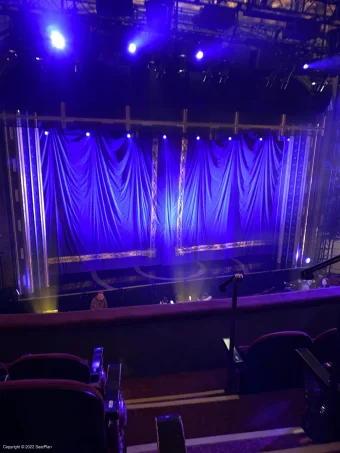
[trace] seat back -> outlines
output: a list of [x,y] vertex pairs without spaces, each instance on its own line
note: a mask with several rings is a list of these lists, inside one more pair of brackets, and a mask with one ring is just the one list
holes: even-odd
[[1,440],[4,445],[45,445],[52,446],[53,451],[72,452],[79,451],[89,453],[97,452],[102,453],[106,452],[104,404],[101,395],[89,385],[73,381],[57,380],[48,380],[33,380],[11,381],[0,383],[0,414]]
[[36,379],[61,379],[72,380],[85,383],[89,383],[90,379],[90,369],[86,362],[78,357],[68,354],[34,354],[21,357],[11,364],[8,370],[9,380]]
[[322,333],[314,339],[312,353],[322,365],[327,362],[332,362],[335,356],[336,350],[336,328],[333,328]]
[[245,362],[247,367],[243,381],[243,387],[247,391],[271,391],[286,388],[302,387],[304,383],[303,368],[300,360],[295,350],[301,348],[312,349],[312,340],[306,333],[297,331],[286,331],[284,332],[278,332],[261,337],[251,344],[247,353]]

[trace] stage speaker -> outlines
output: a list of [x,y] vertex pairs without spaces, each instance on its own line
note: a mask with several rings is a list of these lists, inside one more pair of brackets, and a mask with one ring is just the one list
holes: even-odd
[[111,18],[131,16],[133,11],[133,0],[96,0],[96,4],[97,14],[104,17],[113,17]]

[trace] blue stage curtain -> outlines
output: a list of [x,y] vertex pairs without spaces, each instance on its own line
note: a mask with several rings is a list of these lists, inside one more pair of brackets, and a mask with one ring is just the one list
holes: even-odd
[[[158,153],[152,151],[152,138],[129,139],[124,136],[119,138],[108,132],[93,132],[88,138],[83,130],[70,131],[51,130],[48,135],[41,134],[48,252],[51,265],[60,265],[62,272],[70,272],[159,264],[169,264],[198,259],[221,259],[227,256],[238,256],[248,252],[252,242],[257,241],[274,248],[273,233],[276,213],[275,202],[282,162],[282,144],[270,133],[264,140],[245,134],[232,139],[221,137],[214,141],[189,139],[187,148],[181,146],[181,138],[159,139]],[[179,205],[183,207],[180,217]]]
[[[282,158],[282,146],[275,141],[271,133],[265,141],[246,139],[242,136],[236,140],[221,138],[216,141],[192,141],[189,145],[186,164],[186,174],[184,188],[184,196],[182,246],[191,249],[195,246],[200,246],[204,252],[218,250],[217,244],[230,244],[247,241],[260,241],[267,242],[272,239],[273,221],[273,202],[275,198]],[[202,248],[203,244],[208,247]]]
[[[111,260],[104,254],[116,254],[113,259],[121,258],[129,260],[128,251],[133,256],[143,256],[143,251],[150,249],[151,187],[151,147],[149,141],[144,146],[137,141],[125,137],[117,139],[107,133],[93,134],[89,137],[82,131],[50,131],[49,135],[41,137],[42,149],[47,231],[49,235],[49,257],[74,257],[73,261],[78,261],[84,264],[84,269],[88,270],[100,267]],[[71,259],[64,259],[63,268],[70,267]],[[99,255],[96,259],[87,255]]]

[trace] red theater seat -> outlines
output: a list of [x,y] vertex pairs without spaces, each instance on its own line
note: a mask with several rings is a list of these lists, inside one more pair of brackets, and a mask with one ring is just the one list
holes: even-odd
[[62,380],[23,380],[21,381],[11,381],[0,383],[0,413],[1,441],[3,445],[44,445],[51,446],[53,451],[68,453],[80,452],[93,453],[107,452],[106,442],[104,403],[101,394],[90,386],[79,382]]
[[54,354],[38,354],[26,355],[21,357],[15,361],[9,366],[8,373],[10,380],[35,379],[61,379],[72,380],[85,383],[89,383],[90,379],[90,369],[86,361],[76,356],[68,354]]
[[314,339],[313,345],[313,349],[311,351],[318,361],[322,364],[327,363],[325,362],[330,362],[334,359],[336,347],[336,328],[333,328],[322,333]]
[[303,348],[311,349],[312,345],[312,340],[306,333],[295,331],[287,331],[285,332],[278,332],[262,336],[255,341],[249,346],[248,350],[243,352],[243,369],[240,369],[240,393],[247,393],[271,391],[282,389],[303,387],[304,383],[303,370],[301,362],[296,352],[296,349]]

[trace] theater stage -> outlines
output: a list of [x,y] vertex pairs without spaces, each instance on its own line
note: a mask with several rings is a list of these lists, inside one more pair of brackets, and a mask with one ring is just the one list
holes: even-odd
[[[205,302],[184,303],[173,305],[159,305],[139,306],[92,311],[81,311],[68,313],[0,315],[0,361],[9,362],[23,354],[45,352],[63,352],[75,354],[91,360],[93,348],[103,345],[105,353],[105,363],[122,362],[124,376],[154,375],[208,369],[217,369],[225,366],[226,352],[221,339],[230,335],[231,299],[225,299]],[[328,328],[335,328],[340,299],[340,288],[322,289],[291,293],[282,293],[239,298],[239,308],[237,314],[236,344],[248,345],[261,335],[277,331],[290,330],[306,331],[313,338]]]

